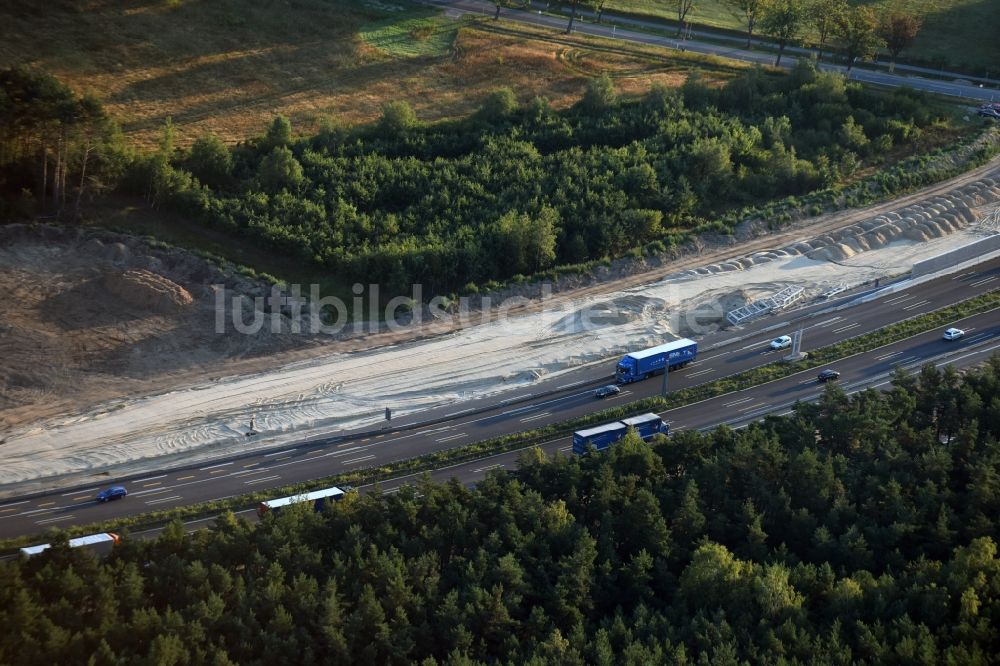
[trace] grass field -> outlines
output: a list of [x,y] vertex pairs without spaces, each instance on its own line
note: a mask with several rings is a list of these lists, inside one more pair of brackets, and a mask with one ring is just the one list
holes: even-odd
[[358,31],[358,38],[368,45],[390,56],[404,58],[445,56],[450,52],[461,23],[460,21],[444,19],[439,13],[429,10],[423,12],[416,10],[401,17],[391,16],[363,25]]
[[609,70],[623,93],[640,93],[656,82],[675,85],[695,66],[717,79],[728,78],[742,66],[681,56],[667,60],[661,50],[571,36],[483,19],[451,19],[399,0],[393,4],[320,0],[296,0],[286,3],[233,0],[194,1],[134,0],[128,3],[99,0],[80,5],[72,0],[51,3],[43,12],[30,0],[0,4],[0,67],[24,63],[46,69],[77,90],[95,92],[121,124],[128,138],[140,146],[154,145],[165,118],[172,117],[181,146],[210,131],[231,143],[262,133],[276,113],[289,116],[297,133],[311,133],[326,116],[348,126],[377,119],[383,101],[401,99],[410,102],[420,119],[430,121],[467,115],[500,85],[511,87],[523,102],[542,94],[560,108],[578,100],[590,75]]
[[284,3],[236,0],[134,0],[124,3],[113,0],[57,0],[42,9],[31,0],[0,3],[0,67],[24,63],[48,70],[79,91],[95,92],[118,120],[129,139],[140,146],[153,145],[166,118],[172,117],[181,146],[211,131],[230,143],[261,133],[277,113],[289,116],[297,133],[312,132],[326,116],[348,126],[377,119],[384,100],[408,100],[422,121],[463,116],[475,110],[487,95],[501,85],[511,87],[523,101],[542,94],[560,108],[578,100],[590,75],[609,70],[623,93],[641,93],[654,83],[677,84],[695,66],[717,79],[729,78],[741,65],[682,57],[666,59],[660,50],[557,34],[484,19],[453,19],[402,0],[383,1],[295,0]]
[[[77,90],[97,93],[136,145],[152,146],[166,117],[173,119],[181,146],[210,131],[231,143],[261,133],[276,113],[289,116],[297,133],[310,133],[328,116],[347,126],[376,119],[385,100],[408,100],[423,121],[464,116],[477,108],[486,95],[500,85],[510,86],[523,101],[544,94],[559,108],[579,99],[587,78],[604,70],[611,73],[622,93],[640,93],[655,82],[675,85],[695,66],[717,79],[725,79],[742,66],[723,62],[700,62],[683,55],[522,27],[485,18],[456,20],[403,0],[290,0],[282,4],[257,0],[86,0],[54,0],[42,7],[32,0],[0,2],[0,65],[29,64],[46,69]],[[987,19],[1000,0],[907,0],[937,18],[928,20],[922,38],[929,39],[933,25],[940,26],[941,43],[985,43],[996,50]],[[720,0],[700,0],[696,19],[721,27],[740,28],[739,15]],[[609,0],[609,7],[670,16],[668,4],[651,0]]]
[[[988,73],[994,78],[1000,78],[1000,40],[996,37],[1000,26],[1000,0],[849,0],[852,5],[867,4],[884,11],[895,7],[923,18],[923,27],[913,47],[903,52],[899,62],[904,62],[908,59],[919,60],[924,64],[943,65],[953,69],[958,68],[972,75],[982,76]],[[690,23],[744,32],[746,28],[743,13],[723,0],[699,0],[689,15]],[[676,11],[672,4],[656,0],[607,0],[607,10],[643,14],[676,21]],[[811,30],[804,35],[806,41],[819,39]]]

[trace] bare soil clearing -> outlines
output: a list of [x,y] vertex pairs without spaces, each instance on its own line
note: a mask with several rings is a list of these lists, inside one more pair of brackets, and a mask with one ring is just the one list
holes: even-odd
[[214,334],[214,284],[226,284],[243,293],[263,294],[263,286],[213,267],[183,251],[151,249],[143,242],[129,237],[42,226],[34,228],[14,225],[0,228],[0,287],[7,296],[0,305],[0,398],[0,432],[21,423],[126,396],[156,392],[217,370],[220,359],[231,362],[231,370],[239,373],[242,361],[304,345],[305,340],[271,335],[265,330],[256,336]]

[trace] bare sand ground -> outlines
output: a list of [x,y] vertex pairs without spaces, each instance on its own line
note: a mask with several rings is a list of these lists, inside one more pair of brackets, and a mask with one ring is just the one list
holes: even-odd
[[[1000,203],[1000,171],[996,164],[903,200],[807,225],[679,261],[655,272],[557,295],[545,303],[529,303],[514,316],[429,337],[427,327],[302,348],[301,338],[264,332],[256,336],[214,333],[212,281],[235,280],[172,256],[135,256],[117,245],[24,237],[5,244],[0,255],[0,284],[14,295],[5,306],[0,351],[14,362],[3,369],[5,417],[72,405],[84,405],[61,416],[24,421],[4,432],[0,485],[39,488],[112,471],[120,475],[180,460],[192,462],[247,448],[245,430],[252,415],[261,434],[252,445],[267,446],[313,434],[360,426],[378,419],[387,404],[400,414],[507,390],[683,334],[697,336],[721,324],[724,309],[791,284],[805,287],[808,296],[906,272],[915,261],[964,244],[994,230],[983,225]],[[173,384],[173,390],[152,393],[135,389]],[[702,313],[696,326],[683,316],[692,310]],[[234,284],[234,289],[260,289],[254,285]],[[117,395],[114,400],[98,400],[103,393]]]

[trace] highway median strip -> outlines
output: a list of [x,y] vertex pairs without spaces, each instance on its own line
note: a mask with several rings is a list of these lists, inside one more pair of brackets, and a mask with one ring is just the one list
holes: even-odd
[[[264,500],[331,486],[363,486],[470,462],[498,454],[541,444],[568,436],[576,430],[594,424],[617,420],[645,412],[663,412],[774,381],[848,357],[874,350],[965,318],[1000,308],[1000,291],[994,291],[884,327],[878,330],[809,352],[807,358],[792,362],[779,362],[761,366],[704,384],[676,391],[665,397],[657,396],[645,398],[574,419],[488,440],[441,450],[423,456],[398,460],[376,467],[360,469],[317,480],[219,500],[67,529],[67,534],[78,535],[111,530],[119,533],[124,528],[148,529],[163,525],[175,519],[202,519],[228,510],[241,511]],[[39,540],[38,534],[0,541],[0,552],[9,552]],[[337,453],[355,452],[348,449]]]

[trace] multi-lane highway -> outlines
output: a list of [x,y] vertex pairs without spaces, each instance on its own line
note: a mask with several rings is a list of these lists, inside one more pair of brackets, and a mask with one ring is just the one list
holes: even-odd
[[[659,378],[626,386],[620,395],[597,402],[592,388],[611,381],[616,358],[522,390],[434,410],[393,421],[392,428],[308,441],[280,449],[127,479],[106,477],[90,485],[0,501],[0,538],[40,532],[51,526],[70,526],[224,498],[287,485],[399,460],[578,417],[602,408],[657,394],[662,384]],[[822,347],[996,288],[1000,283],[1000,258],[914,287],[889,293],[859,305],[833,310],[826,303],[761,319],[737,333],[731,331],[705,336],[698,361],[670,376],[671,390],[694,386],[777,360],[787,352],[772,352],[767,342],[778,335],[803,330],[803,351]],[[864,386],[877,382],[896,365],[910,366],[968,349],[985,354],[1000,333],[1000,316],[995,311],[955,323],[969,332],[965,339],[950,343],[942,341],[937,330],[837,364],[845,387]],[[668,412],[672,428],[702,428],[721,423],[737,424],[785,408],[797,399],[809,399],[818,391],[813,372]],[[129,488],[128,498],[100,505],[92,500],[98,489],[119,482]],[[959,355],[952,360],[963,364],[978,357]],[[482,470],[480,464],[467,471]]]
[[[837,384],[849,394],[869,388],[881,389],[889,384],[892,372],[898,367],[913,371],[930,361],[940,366],[950,364],[959,368],[980,363],[1000,351],[1000,314],[993,312],[962,320],[967,336],[956,345],[943,341],[939,330],[931,331],[913,338],[843,360],[829,366],[843,373]],[[817,381],[817,370],[809,370],[776,381],[664,412],[660,415],[669,423],[671,433],[686,430],[708,430],[723,424],[737,429],[760,419],[767,414],[785,415],[791,411],[796,401],[806,402],[816,400],[825,387]],[[493,469],[514,469],[523,450],[515,450],[433,471],[430,475],[433,480],[440,481],[456,478],[465,483],[473,483]],[[547,454],[571,455],[572,437],[564,436],[538,445]],[[409,475],[379,484],[383,493],[394,492],[418,475]],[[368,490],[372,486],[364,486],[360,490]]]

